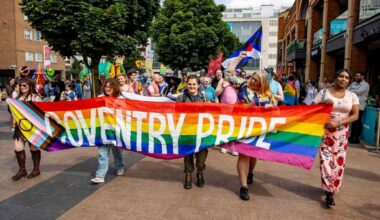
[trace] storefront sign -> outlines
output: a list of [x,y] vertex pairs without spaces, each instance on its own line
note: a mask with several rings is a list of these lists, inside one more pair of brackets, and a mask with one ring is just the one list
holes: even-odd
[[330,22],[330,36],[334,36],[338,34],[347,29],[347,20],[345,19],[335,19]]

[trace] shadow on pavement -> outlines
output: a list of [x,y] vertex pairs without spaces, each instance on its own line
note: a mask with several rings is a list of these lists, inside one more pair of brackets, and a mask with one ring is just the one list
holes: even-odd
[[345,174],[348,175],[359,178],[364,179],[375,182],[380,182],[380,176],[378,174],[371,172],[363,170],[361,170],[353,168],[346,167],[345,170]]

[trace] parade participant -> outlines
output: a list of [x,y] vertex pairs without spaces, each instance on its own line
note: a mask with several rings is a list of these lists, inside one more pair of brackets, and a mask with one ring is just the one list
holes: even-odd
[[181,72],[182,78],[182,80],[180,84],[178,85],[176,93],[179,93],[183,92],[183,91],[185,88],[187,84],[187,79],[189,75],[188,71],[189,70],[185,69]]
[[316,86],[316,82],[313,80],[309,80],[309,82],[305,89],[306,93],[306,96],[304,100],[303,99],[303,103],[307,105],[311,105],[312,104],[314,99],[318,93],[318,91],[315,86]]
[[[229,104],[233,104],[233,105],[238,103],[238,92],[240,87],[244,82],[245,81],[241,78],[236,76],[229,76],[225,78],[222,78],[219,82],[215,92],[216,95],[221,97],[220,99],[220,103]],[[238,156],[238,153],[234,151],[229,151],[225,148],[221,148],[220,153],[225,153],[229,152],[234,156]],[[234,143],[232,141],[231,143],[227,143],[227,145],[230,145]]]
[[318,90],[320,91],[326,89],[330,88],[331,86],[330,80],[329,79],[325,77],[323,80],[324,81],[320,83],[319,86]]
[[203,86],[204,84],[205,89],[204,91],[207,96],[207,97],[210,101],[215,103],[219,103],[219,101],[217,97],[216,98],[215,90],[211,85],[211,78],[209,77],[204,77],[203,82]]
[[130,69],[127,74],[128,78],[128,84],[127,82],[128,87],[128,91],[127,92],[140,95],[143,95],[143,89],[142,85],[137,79],[137,71],[134,69]]
[[153,74],[152,80],[147,87],[147,95],[153,97],[159,97],[161,96],[158,84],[159,84],[159,74],[155,73],[156,74]]
[[293,75],[290,75],[284,89],[284,103],[287,105],[296,105],[297,103],[297,99],[298,95],[297,92],[298,90],[295,84],[294,83],[295,79]]
[[223,72],[221,70],[217,70],[215,76],[215,77],[212,81],[211,85],[215,90],[219,82],[223,77]]
[[362,131],[363,127],[361,119],[365,109],[368,96],[370,88],[369,84],[365,81],[364,77],[364,73],[360,72],[355,74],[355,82],[352,82],[348,88],[348,90],[356,94],[358,98],[360,103],[359,116],[358,120],[352,123],[352,127],[351,134],[349,140],[350,143],[355,144],[360,143],[360,138]]
[[[27,176],[27,172],[26,170],[25,163],[26,159],[25,148],[27,144],[27,139],[23,135],[21,131],[23,129],[31,129],[30,127],[26,128],[19,124],[18,125],[14,119],[12,125],[14,131],[15,151],[17,161],[19,165],[19,171],[12,178],[13,181],[17,181],[23,177],[33,178],[40,175],[40,169],[41,151],[33,145],[29,144],[28,143],[32,157],[33,163],[33,169],[31,173]],[[16,98],[17,100],[26,101],[31,101],[36,102],[41,101],[41,98],[37,95],[33,81],[28,78],[23,78],[18,81],[19,88],[19,92]]]
[[160,74],[159,73],[158,80],[158,85],[161,97],[162,96],[166,96],[168,94],[169,90],[169,84],[164,80],[164,76]]
[[74,85],[75,85],[75,91],[77,95],[78,98],[81,99],[82,99],[82,94],[83,96],[82,89],[82,84],[80,80],[79,79],[77,80],[76,81]]
[[298,73],[296,72],[293,73],[294,79],[294,84],[297,90],[296,106],[297,104],[298,106],[300,97],[301,92],[301,88],[300,77]]
[[[105,181],[105,177],[107,173],[109,165],[109,154],[111,149],[114,157],[114,164],[117,171],[116,176],[120,176],[124,175],[125,169],[125,165],[123,160],[122,149],[118,148],[111,144],[108,145],[100,146],[98,148],[99,157],[98,155],[98,168],[96,172],[96,177],[90,180],[96,184],[102,183]],[[120,93],[120,90],[118,85],[114,79],[107,79],[104,83],[103,93],[97,97],[102,97],[107,96],[105,97],[123,98]]]
[[[258,72],[254,72],[252,76],[249,80],[246,88],[241,90],[239,94],[239,98],[243,103],[251,105],[267,107],[273,106],[277,106],[277,101],[273,94],[271,93],[269,85],[268,74],[264,71],[260,71]],[[241,187],[240,190],[240,198],[243,200],[249,200],[248,188],[248,184],[253,184],[253,178],[254,174],[253,172],[257,162],[257,158],[251,157],[241,154],[240,153],[237,164],[237,168],[240,180]]]
[[274,71],[272,75],[269,75],[270,81],[269,80],[270,89],[273,95],[276,99],[278,102],[282,102],[284,99],[284,95],[283,90],[281,84],[275,79],[278,78],[278,74],[275,72]]
[[77,95],[74,90],[75,88],[74,84],[69,84],[65,86],[65,91],[62,92],[60,96],[60,100],[63,101],[73,101],[78,100]]
[[[184,93],[178,96],[176,102],[209,102],[205,94],[198,91],[199,86],[200,82],[196,76],[192,75],[187,78],[187,88]],[[195,153],[196,164],[197,170],[197,175],[196,173],[197,180],[196,185],[199,187],[204,187],[204,179],[203,172],[207,166],[205,164],[208,152],[208,149],[201,149],[199,152]],[[192,189],[192,173],[194,170],[194,153],[193,155],[185,156],[184,159],[184,171],[185,175],[184,188],[187,189]]]
[[121,93],[124,92],[128,92],[129,88],[129,87],[126,82],[127,82],[127,78],[123,75],[118,75],[116,79],[117,79],[117,82]]
[[320,146],[320,165],[322,188],[326,195],[326,205],[328,208],[335,203],[333,196],[338,193],[341,186],[344,172],[346,155],[348,140],[348,130],[349,124],[357,120],[359,115],[359,100],[355,93],[351,92],[346,89],[350,81],[350,72],[347,70],[341,70],[336,73],[334,86],[320,91],[314,100],[314,103],[321,103],[332,104],[333,108],[330,114],[330,118],[326,124],[324,134]]
[[83,85],[83,95],[82,99],[90,99],[91,97],[91,81],[85,81]]

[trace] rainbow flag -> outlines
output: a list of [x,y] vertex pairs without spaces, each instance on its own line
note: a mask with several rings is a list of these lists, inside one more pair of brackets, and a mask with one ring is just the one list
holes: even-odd
[[11,111],[23,134],[31,144],[48,151],[54,151],[78,147],[90,147],[111,144],[124,149],[141,153],[154,157],[164,159],[172,159],[190,155],[213,146],[226,144],[240,153],[262,159],[285,163],[305,168],[310,169],[317,152],[324,130],[324,125],[328,119],[332,106],[324,105],[272,107],[267,109],[253,106],[206,103],[177,103],[130,100],[103,97],[93,99],[69,102],[25,102],[12,99],[7,100]]

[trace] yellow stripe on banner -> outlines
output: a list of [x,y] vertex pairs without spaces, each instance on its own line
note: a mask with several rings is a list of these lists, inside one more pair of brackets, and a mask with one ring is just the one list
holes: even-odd
[[324,132],[324,125],[311,123],[291,123],[284,126],[282,126],[277,130],[281,131],[285,131],[288,132],[304,134],[309,135],[318,136],[322,136]]

